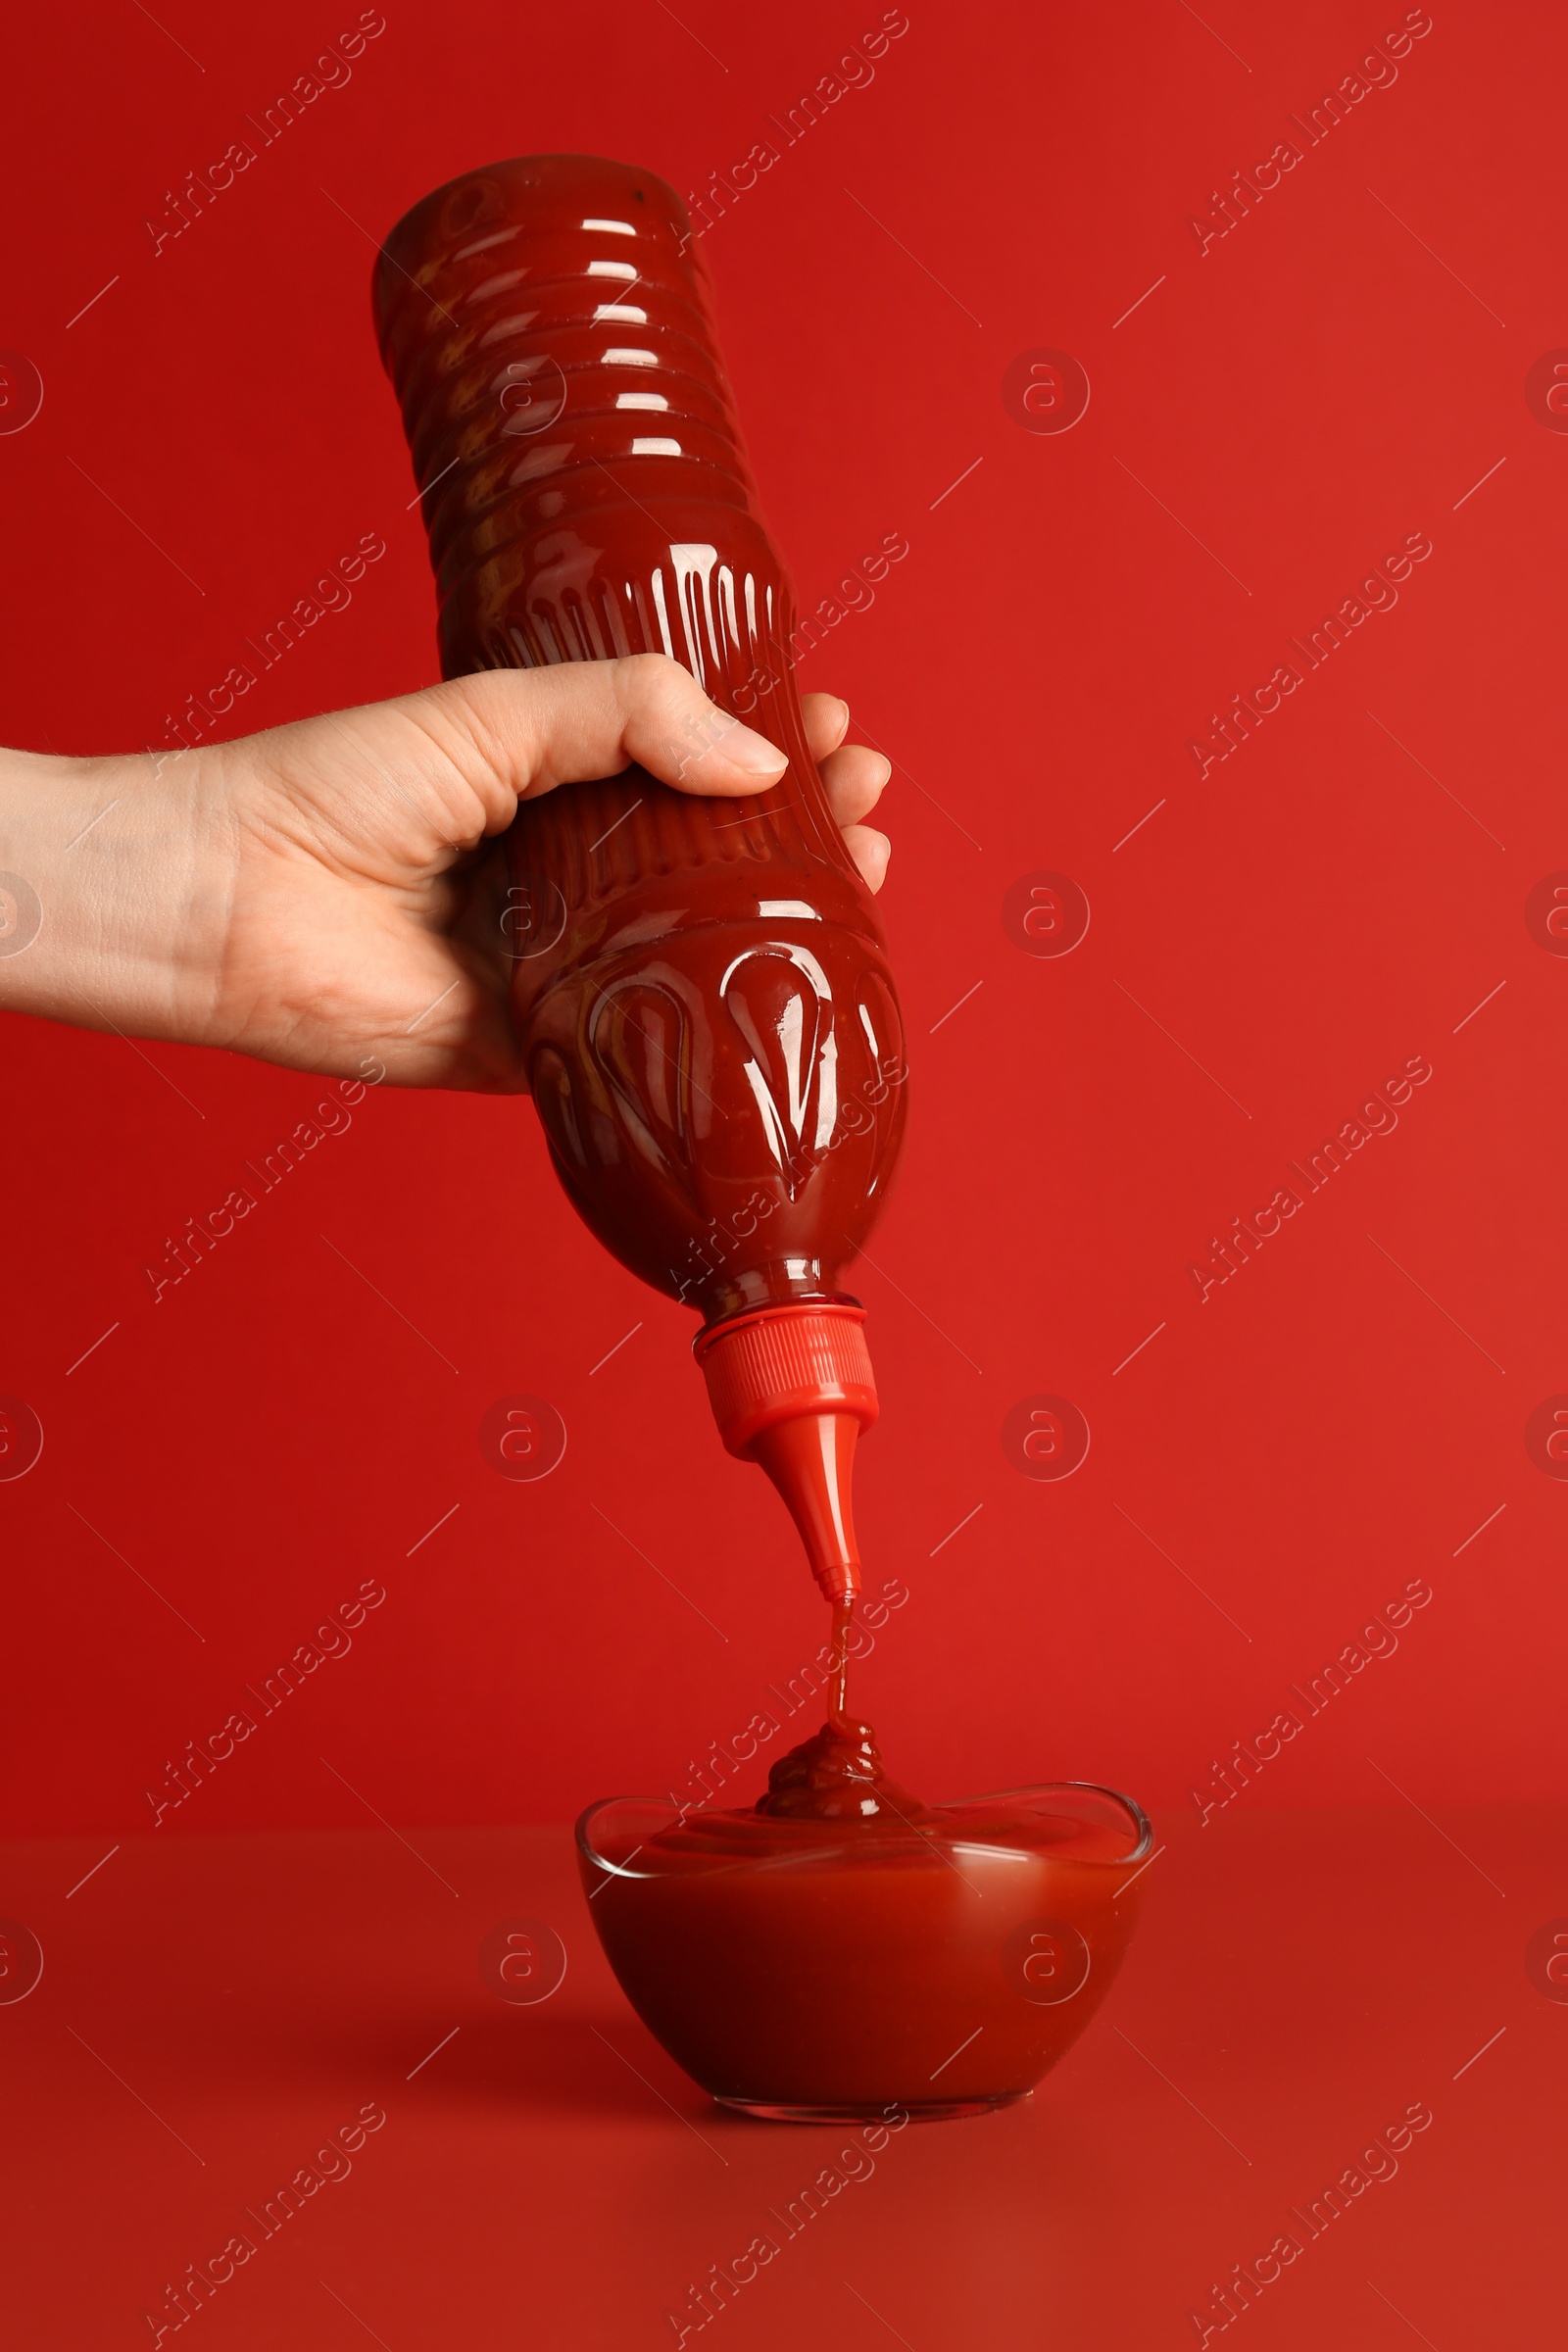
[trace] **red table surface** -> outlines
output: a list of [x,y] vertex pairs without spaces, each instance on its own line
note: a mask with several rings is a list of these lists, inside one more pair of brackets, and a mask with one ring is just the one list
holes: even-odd
[[[857,2137],[854,2127],[760,2126],[720,2112],[664,2056],[624,2004],[595,1944],[565,1830],[363,1831],[140,1838],[102,1859],[103,1841],[36,1840],[4,1849],[6,1898],[45,1952],[36,1989],[0,2011],[9,2342],[31,2351],[146,2344],[166,2287],[245,2232],[257,2247],[166,2346],[195,2338],[209,2350],[566,2346],[613,2352],[672,2345],[689,2289],[766,2231],[780,2250],[699,2335],[746,2352],[817,2343],[853,2351],[1153,2351],[1199,2341],[1188,2313],[1288,2232],[1302,2249],[1221,2334],[1264,2352],[1547,2347],[1561,2342],[1560,2219],[1568,2178],[1561,2124],[1568,2010],[1526,1972],[1525,1942],[1563,1901],[1564,1815],[1555,1809],[1448,1809],[1440,1824],[1392,1806],[1163,1818],[1141,1935],[1101,2017],[1029,2103],[985,2119],[905,2129],[788,2239],[774,2219]],[[568,1952],[561,1988],[537,2007],[505,2005],[482,1980],[476,1953],[488,1929],[521,1915],[553,1925]],[[248,2219],[367,2106],[386,2120],[269,2238]],[[1298,2217],[1351,2167],[1382,2172],[1310,2238]],[[1362,2167],[1363,2151],[1413,2106],[1432,2118],[1396,2159]]]

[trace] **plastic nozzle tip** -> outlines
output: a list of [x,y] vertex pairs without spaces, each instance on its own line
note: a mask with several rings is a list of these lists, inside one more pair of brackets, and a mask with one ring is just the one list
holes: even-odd
[[853,1595],[861,1588],[851,1496],[854,1451],[859,1433],[874,1422],[879,1406],[862,1328],[864,1310],[847,1301],[766,1307],[703,1332],[696,1345],[721,1437],[731,1454],[760,1463],[779,1491],[797,1525],[818,1585],[831,1602]]
[[849,1413],[808,1413],[772,1423],[754,1439],[748,1456],[762,1466],[792,1513],[818,1585],[831,1603],[860,1592],[860,1564],[853,1518],[852,1497],[853,1459],[860,1423]]

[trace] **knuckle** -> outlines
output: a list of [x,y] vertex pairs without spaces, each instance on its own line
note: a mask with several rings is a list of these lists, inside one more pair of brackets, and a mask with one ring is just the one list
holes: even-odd
[[675,662],[662,654],[648,652],[617,658],[616,667],[624,672],[627,685],[636,693],[657,694],[661,692],[678,691],[678,681],[686,675]]

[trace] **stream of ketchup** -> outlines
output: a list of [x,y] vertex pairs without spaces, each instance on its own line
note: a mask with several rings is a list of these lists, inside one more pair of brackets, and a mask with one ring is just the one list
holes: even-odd
[[758,1848],[767,1844],[766,1824],[777,1822],[832,1824],[844,1831],[858,1831],[874,1824],[913,1827],[926,1810],[920,1801],[886,1776],[873,1727],[848,1714],[848,1677],[854,1627],[853,1596],[834,1603],[826,1719],[820,1730],[781,1757],[770,1770],[767,1789],[756,1807]]

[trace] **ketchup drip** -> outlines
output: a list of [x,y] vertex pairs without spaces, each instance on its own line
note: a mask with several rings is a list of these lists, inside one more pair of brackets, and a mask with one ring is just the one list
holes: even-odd
[[770,1770],[767,1793],[758,1802],[757,1814],[766,1819],[853,1825],[878,1823],[913,1827],[926,1812],[921,1800],[887,1778],[872,1726],[832,1716],[815,1735],[784,1755]]
[[847,1683],[853,1625],[853,1598],[847,1597],[834,1605],[827,1719],[819,1731],[781,1757],[770,1769],[767,1792],[757,1802],[756,1813],[765,1819],[852,1825],[894,1822],[911,1828],[925,1809],[920,1799],[887,1778],[873,1727],[848,1715]]
[[847,1594],[833,1604],[831,1637],[832,1670],[829,1686],[829,1720],[844,1719],[847,1714],[847,1685],[854,1622],[854,1595]]

